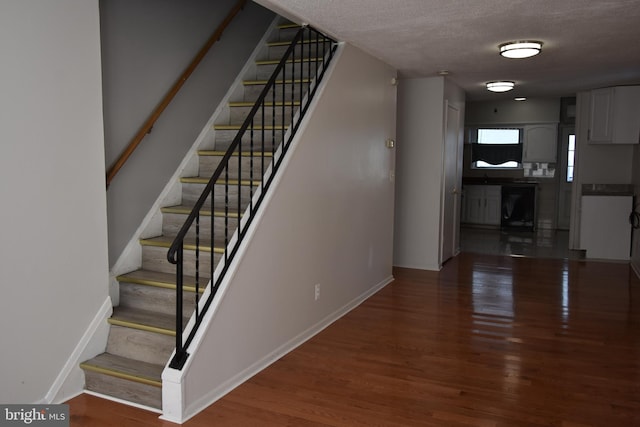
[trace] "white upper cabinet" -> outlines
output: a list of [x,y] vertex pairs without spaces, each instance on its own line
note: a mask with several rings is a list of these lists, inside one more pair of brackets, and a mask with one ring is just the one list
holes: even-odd
[[556,162],[557,156],[557,124],[551,123],[549,124],[544,124],[528,125],[524,126],[524,135],[523,162]]
[[590,108],[588,142],[596,144],[636,144],[640,142],[640,86],[620,86],[616,87],[604,88],[591,91],[591,103]]

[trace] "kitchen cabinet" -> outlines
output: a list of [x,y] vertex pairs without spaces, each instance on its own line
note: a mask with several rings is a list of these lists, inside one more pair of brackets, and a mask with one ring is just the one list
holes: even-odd
[[557,156],[557,124],[553,123],[545,124],[528,125],[524,126],[524,132],[523,162],[544,162],[551,163],[556,162]]
[[592,90],[590,94],[590,106],[589,119],[588,142],[595,144],[636,144],[640,142],[640,86],[619,86]]
[[464,188],[464,197],[463,222],[470,224],[487,225],[500,225],[501,217],[501,185],[466,185]]

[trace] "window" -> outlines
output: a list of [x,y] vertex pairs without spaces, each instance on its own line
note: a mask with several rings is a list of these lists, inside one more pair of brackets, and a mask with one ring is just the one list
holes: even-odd
[[481,169],[486,168],[514,169],[521,167],[522,157],[522,129],[518,128],[479,128],[472,130],[472,167]]
[[575,155],[575,134],[570,134],[569,136],[567,156],[567,165],[566,178],[566,182],[573,182],[574,165]]

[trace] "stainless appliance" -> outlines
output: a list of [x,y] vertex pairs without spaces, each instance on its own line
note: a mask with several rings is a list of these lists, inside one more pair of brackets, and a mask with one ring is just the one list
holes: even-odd
[[501,211],[501,228],[505,228],[534,231],[536,223],[536,184],[502,184]]

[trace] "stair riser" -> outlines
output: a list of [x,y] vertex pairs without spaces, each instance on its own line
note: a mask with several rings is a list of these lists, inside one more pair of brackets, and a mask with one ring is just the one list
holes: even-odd
[[[187,216],[180,214],[171,214],[165,213],[163,216],[163,235],[176,235],[182,226]],[[209,238],[211,231],[211,216],[201,216],[200,221],[200,236],[206,236]],[[225,225],[225,218],[217,216],[214,219],[214,230],[216,234],[220,233],[224,233]],[[228,226],[229,234],[233,233],[237,227],[238,222],[236,218],[228,218]],[[190,228],[186,238],[195,237],[195,225]]]
[[[238,133],[238,130],[215,130],[215,149],[219,151],[226,151],[231,144]],[[264,150],[273,151],[274,141],[277,147],[282,140],[283,134],[283,130],[264,130]],[[262,139],[263,135],[262,131],[255,131],[253,137],[254,149],[262,150]],[[242,151],[251,150],[251,143],[252,135],[246,131],[242,138]]]
[[[270,126],[274,124],[273,119],[275,115],[275,125],[281,125],[283,122],[283,116],[285,125],[288,125],[291,121],[291,115],[292,107],[284,105],[284,114],[283,111],[283,106],[276,105],[275,107],[266,105],[264,109],[264,119],[262,109],[259,109],[254,117],[254,125],[261,125],[263,122]],[[229,124],[235,124],[240,125],[244,123],[244,121],[253,107],[232,107],[230,110],[230,115]],[[297,111],[297,105],[293,111]]]
[[[302,43],[302,54],[301,52],[300,43],[296,47],[295,54],[295,58],[299,58],[300,56],[307,57],[318,57],[317,52],[320,52],[320,56],[323,54],[323,50],[322,43],[318,45],[314,42],[310,43]],[[272,60],[280,60],[286,52],[289,47],[289,45],[273,46],[269,47],[269,51],[268,58]],[[328,49],[328,45],[325,45],[325,50]]]
[[86,370],[85,373],[85,388],[88,390],[147,406],[158,409],[162,409],[162,391],[161,387],[152,386],[114,377],[108,375]]
[[171,354],[175,347],[175,337],[167,335],[124,327],[116,325],[111,325],[106,351],[112,354],[156,364],[165,365],[169,359]]
[[[293,86],[289,83],[284,85],[284,92],[282,84],[277,85],[271,90],[269,92],[265,98],[265,101],[270,102],[274,99],[273,93],[275,92],[275,101],[282,101],[284,98],[285,101],[300,100],[301,96],[300,93],[305,94],[307,91],[308,83],[294,83]],[[265,85],[257,84],[255,85],[246,85],[244,88],[244,102],[255,102],[258,98],[264,89]]]
[[282,41],[293,40],[293,39],[300,29],[300,27],[295,26],[297,27],[279,29],[277,32],[277,39],[273,41]]
[[[296,79],[302,77],[304,78],[315,77],[317,69],[320,65],[322,61],[310,61],[308,62],[302,62],[302,72],[300,69],[301,63],[298,62],[285,64],[284,68],[287,79],[294,75],[295,75]],[[256,80],[266,80],[270,79],[278,64],[258,64],[256,70]],[[295,65],[295,73],[293,70]]]
[[[258,153],[254,152],[254,157],[243,155],[241,161],[236,155],[229,160],[229,172],[231,179],[237,179],[239,174],[238,167],[240,164],[240,174],[242,179],[261,180],[261,178],[271,162],[272,156],[262,158]],[[223,156],[199,156],[199,176],[212,176],[222,160]]]
[[[142,246],[142,267],[145,269],[168,273],[175,274],[176,270],[176,266],[168,262],[166,258],[168,249],[162,247]],[[188,275],[195,276],[195,251],[189,250],[185,250],[184,255],[183,274]],[[199,270],[201,275],[210,277],[210,261],[211,257],[209,252],[201,252],[200,257]],[[214,268],[221,258],[221,254],[214,254]]]
[[[228,207],[238,208],[238,185],[230,185],[226,194],[224,185],[214,185],[215,210],[225,210],[225,195],[228,194]],[[204,189],[205,184],[182,183],[182,202],[186,205],[194,205]],[[240,198],[241,213],[248,205],[252,196],[256,189],[249,186],[242,185],[240,189],[241,199]],[[209,196],[204,205],[205,208],[211,208],[211,197]]]
[[[132,283],[122,282],[120,285],[120,296],[121,306],[142,310],[153,311],[165,314],[175,315],[176,309],[176,291],[173,289],[162,288],[154,286],[141,285]],[[195,294],[190,292],[185,292],[183,297],[184,313],[189,315],[194,309],[195,305]],[[204,287],[208,284],[208,279],[201,280],[200,287]]]

